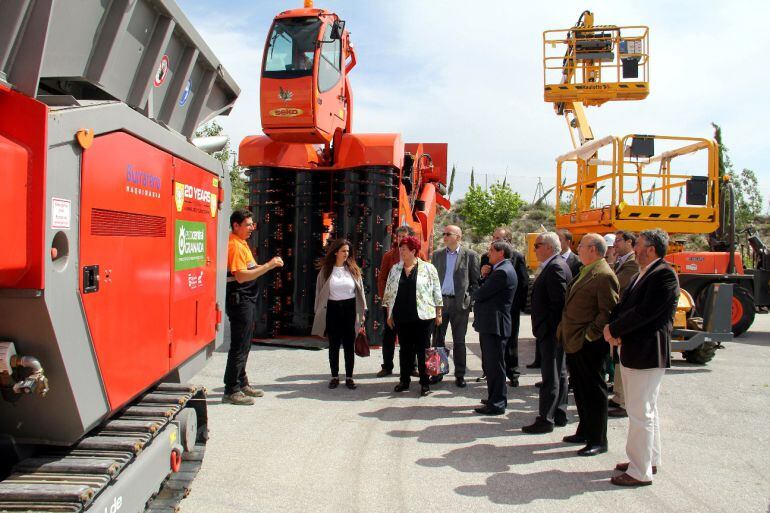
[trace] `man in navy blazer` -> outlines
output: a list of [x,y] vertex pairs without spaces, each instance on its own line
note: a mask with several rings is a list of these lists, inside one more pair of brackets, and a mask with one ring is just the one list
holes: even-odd
[[568,283],[572,280],[572,273],[567,263],[560,255],[560,244],[558,235],[553,232],[546,232],[538,235],[534,245],[536,255],[541,264],[541,269],[533,285],[531,309],[532,327],[541,364],[542,384],[539,389],[538,415],[534,423],[523,427],[523,432],[530,434],[548,433],[553,431],[555,425],[563,428],[567,423],[568,387],[566,369],[566,361],[564,349],[557,341],[556,333],[563,314]]
[[619,347],[619,351],[626,408],[629,420],[629,428],[626,450],[629,461],[614,468],[622,473],[612,477],[611,483],[621,486],[639,486],[651,484],[660,462],[660,434],[657,398],[665,369],[670,367],[670,346],[674,316],[680,292],[677,275],[670,265],[664,260],[669,242],[668,234],[659,229],[641,231],[636,241],[634,250],[640,271],[623,294],[620,301],[612,311],[609,322],[604,328],[604,337],[611,345]]
[[517,277],[513,266],[510,261],[514,249],[505,241],[495,241],[490,244],[488,255],[492,270],[479,289],[474,292],[474,327],[479,334],[482,356],[483,371],[487,378],[488,396],[484,406],[475,409],[477,413],[487,415],[499,415],[504,413],[507,403],[505,364],[505,346],[512,329],[511,309],[517,285]]

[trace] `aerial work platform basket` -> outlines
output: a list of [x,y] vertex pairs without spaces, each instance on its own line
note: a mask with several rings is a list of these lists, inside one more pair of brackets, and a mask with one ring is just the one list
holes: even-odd
[[623,137],[608,136],[585,144],[557,158],[557,226],[568,228],[578,235],[593,232],[606,233],[620,230],[637,231],[664,226],[672,233],[711,233],[719,226],[719,202],[718,147],[715,141],[699,138],[652,135],[627,135]]
[[[603,25],[575,27],[568,29],[547,30],[543,34],[544,99],[547,103],[580,102],[587,106],[597,106],[611,100],[642,100],[649,95],[649,29],[645,26],[625,26]],[[583,22],[591,25],[593,14],[591,20]]]

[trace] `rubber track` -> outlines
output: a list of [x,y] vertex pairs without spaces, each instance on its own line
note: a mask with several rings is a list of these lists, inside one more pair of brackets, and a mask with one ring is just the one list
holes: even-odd
[[[0,483],[0,513],[80,513],[89,511],[90,505],[135,461],[137,457],[187,405],[205,408],[205,389],[199,386],[162,383],[155,387],[98,427],[76,444],[66,449],[52,448],[16,464],[11,475]],[[207,440],[206,413],[199,410],[199,430],[194,451],[184,452],[179,472],[170,474],[145,506],[146,513],[168,513],[178,511],[178,503],[189,494],[190,485],[201,466]]]

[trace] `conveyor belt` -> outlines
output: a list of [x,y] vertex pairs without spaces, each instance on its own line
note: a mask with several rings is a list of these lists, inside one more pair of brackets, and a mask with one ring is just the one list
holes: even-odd
[[[69,449],[52,448],[16,464],[10,476],[0,483],[0,512],[69,513],[87,512],[101,494],[141,457],[142,452],[151,447],[157,436],[187,406],[194,406],[190,401],[205,404],[205,389],[194,385],[161,384],[134,402],[114,417],[106,421]],[[184,453],[179,472],[171,473],[164,483],[158,483],[159,492],[146,503],[146,512],[163,513],[175,511],[180,500],[187,496],[190,484],[200,467],[205,449],[205,412],[199,420],[199,433],[194,450]]]

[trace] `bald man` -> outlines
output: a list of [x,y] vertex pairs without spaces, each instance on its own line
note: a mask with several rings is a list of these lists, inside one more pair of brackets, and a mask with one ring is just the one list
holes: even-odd
[[605,357],[609,352],[609,345],[604,339],[603,329],[610,319],[610,313],[618,302],[619,288],[617,277],[604,258],[607,247],[605,239],[596,233],[583,235],[577,249],[582,266],[575,278],[570,283],[567,292],[561,321],[557,329],[557,339],[562,345],[566,354],[567,365],[572,381],[579,422],[576,433],[564,438],[564,442],[586,444],[577,454],[581,456],[593,456],[607,451],[607,410],[608,406],[607,385],[604,379],[603,366]]
[[[437,269],[442,288],[443,316],[441,325],[435,329],[434,346],[445,347],[445,338],[448,325],[452,326],[453,355],[455,367],[455,380],[457,387],[465,388],[466,360],[466,350],[465,339],[470,311],[472,306],[471,296],[478,287],[480,267],[479,257],[476,252],[461,245],[462,231],[457,225],[446,225],[442,233],[444,247],[433,253],[432,262]],[[440,381],[439,376],[433,381]]]

